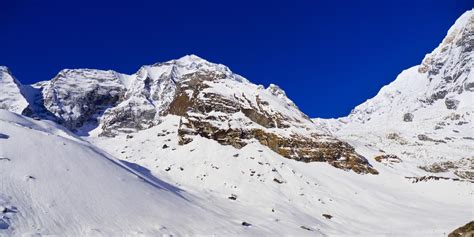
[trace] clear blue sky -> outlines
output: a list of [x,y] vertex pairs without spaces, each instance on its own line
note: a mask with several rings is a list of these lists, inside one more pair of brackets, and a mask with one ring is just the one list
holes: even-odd
[[394,80],[400,71],[419,63],[423,57],[439,44],[448,29],[462,13],[474,7],[474,2],[467,0],[422,0],[370,1],[366,0],[330,1],[249,1],[172,1],[91,1],[87,0],[49,1],[0,0],[0,65],[7,65],[19,80],[25,84],[52,78],[62,68],[86,68],[111,69],[126,73],[134,73],[141,65],[164,61],[188,54],[195,54],[210,61],[224,64],[253,82],[267,86],[271,83],[278,84],[301,109],[311,117],[337,117],[347,115],[353,107],[374,96],[382,86]]

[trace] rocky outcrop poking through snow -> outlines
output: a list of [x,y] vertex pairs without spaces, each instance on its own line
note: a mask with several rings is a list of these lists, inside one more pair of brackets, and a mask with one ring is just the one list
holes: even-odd
[[366,160],[355,152],[353,147],[317,130],[307,116],[300,112],[294,104],[287,98],[282,90],[273,85],[266,89],[246,82],[236,81],[229,78],[224,74],[217,74],[213,72],[201,72],[188,75],[179,85],[178,94],[171,103],[168,112],[171,114],[181,116],[181,120],[178,132],[181,144],[188,144],[197,135],[215,140],[224,145],[231,145],[237,148],[241,148],[250,142],[256,140],[284,157],[307,162],[327,162],[336,167],[354,171],[358,173],[377,173]]
[[467,237],[474,236],[474,221],[471,221],[463,226],[458,228],[449,234],[448,237]]

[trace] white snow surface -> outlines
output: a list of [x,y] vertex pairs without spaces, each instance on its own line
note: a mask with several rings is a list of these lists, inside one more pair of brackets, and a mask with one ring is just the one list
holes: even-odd
[[21,85],[13,76],[7,67],[3,66],[0,66],[0,86],[1,90],[0,97],[0,109],[6,109],[18,113],[22,113],[23,110],[28,106],[28,102],[22,94]]
[[[372,158],[368,161],[381,173],[377,175],[362,175],[337,169],[325,163],[304,163],[284,158],[256,141],[239,150],[230,146],[223,146],[212,140],[198,137],[188,145],[180,146],[176,135],[179,117],[171,116],[165,118],[163,123],[152,128],[135,133],[131,136],[121,135],[114,138],[96,137],[88,137],[90,142],[104,149],[119,159],[138,164],[149,169],[153,175],[190,193],[207,199],[215,206],[251,223],[255,229],[262,229],[266,235],[353,236],[401,235],[408,236],[443,236],[455,227],[472,219],[472,184],[467,182],[439,181],[413,183],[399,174],[398,170],[372,160],[379,150],[358,144],[357,152]],[[329,214],[333,216],[332,220],[325,219],[321,214]],[[418,168],[402,165],[403,169],[413,170]],[[228,200],[231,195],[236,195],[237,200]],[[312,230],[303,230],[301,225]],[[274,179],[284,183],[279,184]]]
[[[331,236],[339,235],[368,236],[374,235],[441,236],[472,218],[472,187],[470,183],[446,181],[412,183],[384,165],[374,163],[381,175],[361,175],[336,169],[325,163],[304,163],[283,158],[257,142],[250,144],[240,150],[203,138],[197,138],[189,144],[179,147],[176,135],[178,117],[167,118],[161,125],[128,136],[122,135],[114,138],[94,137],[87,138],[93,145],[51,122],[37,121],[0,109],[0,181],[0,206],[9,210],[0,215],[0,235],[26,236],[57,235],[63,236],[184,235],[233,235],[260,236],[264,235]],[[367,154],[377,152],[369,148],[358,151]],[[332,215],[333,219],[325,219],[322,214]],[[248,227],[241,225],[244,221],[252,225]],[[229,199],[234,194],[237,200]]]
[[135,165],[122,162],[50,122],[40,122],[0,109],[0,182],[0,206],[2,210],[9,210],[0,215],[0,236],[41,235],[82,236],[167,235],[202,234],[220,233],[222,234],[239,233],[259,234],[259,229],[242,229],[238,219],[222,218],[225,213],[211,205],[201,206],[202,198],[196,197],[177,187],[168,184],[148,174],[146,169]]

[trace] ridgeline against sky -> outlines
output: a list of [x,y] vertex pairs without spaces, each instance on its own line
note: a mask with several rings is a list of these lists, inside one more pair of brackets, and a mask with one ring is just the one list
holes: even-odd
[[1,2],[0,17],[2,54],[0,65],[7,65],[23,84],[52,79],[63,68],[86,68],[111,69],[126,73],[133,73],[142,65],[178,58],[187,54],[195,54],[210,61],[225,64],[235,72],[258,84],[278,84],[301,109],[311,117],[338,117],[347,115],[354,106],[375,95],[382,86],[392,81],[404,69],[420,63],[426,53],[431,51],[437,46],[457,17],[474,6],[467,0],[445,1],[397,1],[390,3],[383,1],[352,1],[340,2],[294,1],[265,3],[252,1],[240,1],[232,3],[221,1],[136,1],[125,3],[114,1],[82,1],[78,2],[5,0]]

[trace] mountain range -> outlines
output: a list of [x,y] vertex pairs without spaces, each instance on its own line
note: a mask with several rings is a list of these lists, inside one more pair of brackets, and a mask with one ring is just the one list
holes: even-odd
[[358,106],[346,117],[334,119],[308,118],[278,85],[258,86],[221,64],[213,63],[194,55],[142,67],[132,76],[118,72],[90,69],[63,69],[53,79],[29,85],[22,85],[7,67],[0,68],[0,235],[65,235],[69,236],[176,235],[276,235],[321,236],[344,235],[443,236],[474,219],[473,189],[474,177],[474,77],[471,71],[474,67],[474,9],[463,14],[448,31],[444,41],[417,65],[404,71],[391,83],[381,89],[377,95]]

